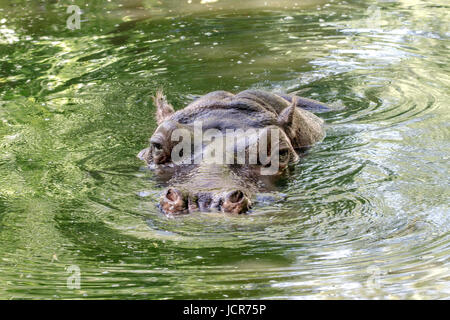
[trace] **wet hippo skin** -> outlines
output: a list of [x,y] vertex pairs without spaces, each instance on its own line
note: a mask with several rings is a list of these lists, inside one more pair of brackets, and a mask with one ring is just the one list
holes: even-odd
[[[162,194],[159,205],[164,214],[185,214],[195,211],[217,211],[234,214],[246,213],[252,207],[252,201],[259,192],[268,190],[275,180],[284,173],[289,164],[298,161],[300,152],[310,147],[324,137],[323,120],[307,110],[328,110],[326,106],[320,102],[292,95],[280,95],[259,90],[246,90],[235,94],[224,91],[215,91],[198,98],[183,109],[175,111],[161,91],[157,92],[154,98],[158,126],[150,139],[150,145],[138,154],[138,158],[146,162],[160,176],[165,176],[168,187]],[[245,161],[237,163],[201,161],[212,147],[217,147],[217,138],[202,142],[200,147],[189,149],[193,151],[187,155],[183,163],[176,162],[173,158],[179,141],[173,141],[173,135],[177,132],[186,132],[189,138],[197,133],[195,128],[201,122],[202,135],[212,131],[228,135],[232,131],[237,147],[246,154]],[[256,149],[263,141],[267,141],[267,155],[279,155],[262,163],[259,159],[253,163],[247,153]],[[251,138],[244,139],[240,133],[245,132],[256,132]],[[270,174],[262,174],[263,170],[268,167],[276,169]],[[275,167],[271,162],[274,158],[277,162]],[[229,153],[228,144],[224,151]]]

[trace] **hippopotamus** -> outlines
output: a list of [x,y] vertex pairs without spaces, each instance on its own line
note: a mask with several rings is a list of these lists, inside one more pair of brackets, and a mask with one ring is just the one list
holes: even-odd
[[[150,139],[148,147],[139,152],[138,157],[154,170],[157,177],[165,177],[168,186],[161,195],[159,206],[162,212],[168,215],[186,214],[196,211],[214,211],[232,214],[243,214],[250,210],[257,194],[273,190],[272,185],[284,173],[291,163],[295,163],[306,150],[325,137],[324,121],[312,112],[317,111],[328,111],[328,107],[320,102],[294,95],[273,93],[260,90],[246,90],[235,94],[225,91],[214,91],[200,97],[178,111],[168,102],[162,90],[158,90],[153,98],[156,109],[156,120],[158,125]],[[225,136],[226,144],[222,138],[221,133]]]

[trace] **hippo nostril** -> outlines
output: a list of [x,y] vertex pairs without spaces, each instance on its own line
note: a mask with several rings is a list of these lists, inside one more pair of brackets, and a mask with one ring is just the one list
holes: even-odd
[[251,203],[247,196],[245,195],[243,191],[239,190],[235,190],[227,194],[224,198],[224,200],[221,206],[221,211],[230,213],[239,214],[244,213],[248,211],[251,205]]
[[243,191],[237,190],[232,192],[227,196],[227,201],[231,202],[232,203],[239,203],[244,197]]
[[175,189],[169,188],[171,189],[168,189],[164,197],[170,201],[174,202],[180,199],[181,195],[179,191]]
[[187,197],[179,190],[171,188],[164,193],[160,201],[160,205],[163,212],[167,214],[175,214],[188,213],[189,211]]

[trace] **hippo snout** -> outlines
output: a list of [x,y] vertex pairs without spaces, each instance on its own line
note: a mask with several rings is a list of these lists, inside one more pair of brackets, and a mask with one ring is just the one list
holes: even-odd
[[227,213],[236,214],[241,214],[247,212],[251,207],[251,202],[248,196],[241,190],[236,190],[218,193],[218,194],[201,192],[196,194],[191,194],[188,192],[175,188],[169,188],[163,192],[160,201],[160,209],[166,214],[176,215],[189,213],[195,211],[210,211],[215,210]]

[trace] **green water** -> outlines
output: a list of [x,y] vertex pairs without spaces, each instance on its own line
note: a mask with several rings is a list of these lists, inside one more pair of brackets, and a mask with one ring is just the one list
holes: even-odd
[[[42,298],[47,299],[85,298],[89,299],[258,298],[293,299],[314,298],[338,299],[343,298],[450,298],[449,138],[449,5],[444,1],[256,1],[135,1],[0,1],[0,299]],[[278,92],[292,92],[328,103],[337,111],[320,114],[327,122],[327,137],[294,167],[278,187],[285,200],[257,205],[249,215],[234,217],[202,212],[171,220],[159,212],[155,204],[163,187],[135,156],[146,144],[155,126],[150,96],[161,86],[177,109],[181,108],[195,96],[219,89],[234,92],[252,87]],[[67,4],[78,4],[83,11],[79,30],[66,29]],[[80,289],[67,286],[69,265],[79,267],[81,278]]]

